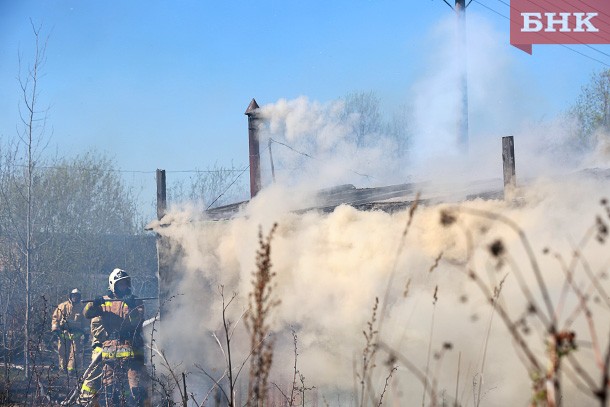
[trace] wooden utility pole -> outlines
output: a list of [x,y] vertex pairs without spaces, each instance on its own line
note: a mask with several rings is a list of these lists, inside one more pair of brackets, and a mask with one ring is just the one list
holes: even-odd
[[165,215],[167,207],[166,194],[166,179],[165,170],[156,169],[157,194],[157,219],[160,220]]
[[455,0],[455,4],[453,7],[447,0],[443,0],[447,5],[455,11],[457,18],[457,41],[458,54],[456,63],[458,71],[458,84],[461,95],[460,108],[457,129],[457,135],[456,139],[458,148],[462,153],[466,154],[469,149],[469,144],[468,105],[467,67],[466,27],[465,21],[466,17],[466,9],[472,0],[466,4],[466,0]]
[[513,136],[502,137],[502,151],[503,167],[504,189],[504,194],[505,198],[511,198],[514,192],[516,185],[515,159],[514,150],[514,143]]
[[458,140],[458,146],[463,153],[467,153],[469,148],[469,144],[468,103],[467,68],[466,26],[465,22],[466,16],[466,0],[455,0],[455,9],[458,21],[458,47],[459,53],[458,58],[460,89],[461,93],[460,114]]
[[250,183],[251,199],[260,191],[261,187],[260,153],[259,146],[258,121],[258,112],[259,106],[253,98],[244,114],[248,116],[249,155],[250,173]]
[[[159,314],[161,321],[167,313],[167,306],[171,294],[170,289],[172,273],[172,259],[169,239],[158,234],[156,236],[156,242],[158,266],[158,284],[159,310]],[[165,216],[167,207],[166,194],[166,177],[165,170],[156,169],[157,198],[157,218],[159,221]]]

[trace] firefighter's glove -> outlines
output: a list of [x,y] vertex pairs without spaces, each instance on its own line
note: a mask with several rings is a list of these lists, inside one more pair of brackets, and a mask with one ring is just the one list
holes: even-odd
[[103,297],[102,296],[98,296],[93,300],[92,305],[93,307],[97,308],[101,307],[104,303],[105,301]]
[[128,295],[127,295],[123,298],[123,302],[131,309],[136,307],[136,300],[134,296],[135,295],[130,294]]

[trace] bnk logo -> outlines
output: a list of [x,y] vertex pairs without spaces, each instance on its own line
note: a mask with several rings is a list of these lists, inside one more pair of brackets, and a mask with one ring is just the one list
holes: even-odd
[[511,17],[510,44],[530,54],[532,53],[532,44],[610,44],[610,0],[511,0]]

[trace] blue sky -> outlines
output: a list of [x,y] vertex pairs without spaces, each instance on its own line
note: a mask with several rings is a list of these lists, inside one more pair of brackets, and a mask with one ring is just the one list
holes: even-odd
[[[451,9],[441,0],[414,0],[255,1],[196,1],[0,0],[0,137],[14,138],[19,97],[17,53],[20,49],[27,61],[34,46],[30,20],[43,27],[43,35],[49,35],[45,75],[40,82],[42,104],[50,106],[48,121],[53,130],[50,149],[60,155],[70,155],[94,149],[108,153],[124,171],[152,171],[165,168],[171,181],[171,171],[203,169],[214,164],[243,166],[247,164],[247,124],[244,112],[253,96],[262,105],[301,96],[324,103],[357,91],[375,91],[387,112],[408,101],[413,88],[425,74],[446,62],[435,56],[444,41],[437,28],[447,21],[454,21]],[[500,58],[506,62],[495,80],[518,90],[509,98],[488,106],[490,110],[524,105],[517,117],[533,121],[554,116],[571,105],[592,73],[610,67],[610,45],[581,46],[535,45],[531,56],[509,45],[508,0],[475,0],[468,7],[469,40],[492,37],[494,53],[470,52],[475,58],[469,60],[469,85],[476,89],[477,69]],[[478,119],[487,115],[471,113],[471,126],[476,129]],[[493,95],[493,63],[486,86]],[[142,181],[154,183],[153,173]],[[510,125],[501,131],[511,132]]]

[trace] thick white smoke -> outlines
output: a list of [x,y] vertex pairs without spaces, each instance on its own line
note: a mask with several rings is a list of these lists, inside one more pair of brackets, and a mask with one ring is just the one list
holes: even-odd
[[[446,227],[440,223],[442,206],[419,206],[404,242],[400,240],[410,215],[407,210],[398,213],[364,212],[343,205],[330,214],[253,211],[248,209],[240,218],[227,222],[196,220],[198,213],[182,213],[190,221],[182,223],[176,219],[171,226],[157,231],[183,246],[184,253],[180,286],[172,317],[165,329],[182,334],[176,338],[172,335],[170,359],[183,362],[188,370],[194,361],[210,369],[223,369],[221,354],[210,333],[221,333],[222,302],[217,287],[223,284],[227,300],[234,291],[238,298],[228,310],[231,320],[236,322],[247,305],[255,263],[259,225],[266,233],[275,221],[280,225],[272,242],[272,268],[277,274],[275,296],[282,301],[274,313],[274,329],[277,333],[274,375],[276,381],[292,377],[293,354],[291,328],[298,333],[299,368],[310,384],[323,391],[338,388],[347,391],[352,389],[355,364],[361,363],[366,323],[370,319],[375,297],[388,307],[380,338],[424,372],[429,363],[429,379],[438,379],[441,387],[452,397],[459,369],[461,387],[459,399],[465,404],[471,397],[472,381],[482,379],[486,405],[524,404],[530,396],[528,373],[498,315],[494,315],[490,334],[486,333],[493,310],[476,284],[465,275],[469,268],[485,281],[492,293],[504,278],[500,301],[515,321],[526,310],[528,302],[519,288],[518,278],[522,274],[541,309],[543,305],[527,254],[516,232],[501,222],[459,212],[457,224]],[[610,194],[607,181],[575,180],[540,182],[521,191],[522,201],[514,202],[476,200],[462,206],[504,215],[519,225],[531,243],[556,307],[566,278],[554,253],[560,253],[568,263],[572,252],[598,215],[609,221],[599,200]],[[423,387],[398,360],[395,401],[422,396]],[[595,274],[608,270],[608,244],[600,244],[591,236],[581,254]],[[573,327],[582,345],[576,355],[596,378],[602,377],[591,363],[591,338],[581,318]],[[533,333],[525,337],[544,367],[546,362],[543,332],[532,316],[528,318]],[[602,348],[606,346],[605,334],[608,330],[607,306],[590,302]],[[248,352],[242,321],[234,341],[234,357],[239,363]],[[454,347],[445,355],[440,372],[435,373],[436,360],[428,361],[428,346],[437,352],[446,341]],[[499,238],[507,249],[501,269],[487,247]],[[471,236],[474,259],[465,267],[450,264],[466,258],[467,236]],[[559,320],[563,324],[576,305],[576,296],[569,295]],[[574,276],[575,283],[585,291],[591,284],[580,265]],[[566,400],[586,400],[565,379]],[[253,201],[269,202],[265,190]],[[484,367],[482,350],[487,339],[489,343]],[[444,254],[439,266],[430,271],[440,253]],[[378,370],[387,373],[380,353]],[[384,293],[391,278],[389,297]],[[543,248],[550,248],[550,254],[543,255]],[[436,287],[438,300],[432,305]],[[574,193],[566,196],[566,187]]]
[[[356,183],[360,185],[379,184],[380,180],[392,179],[396,183],[405,178],[404,165],[394,153],[390,158],[387,154],[395,149],[396,141],[384,134],[370,134],[371,139],[364,145],[356,143],[353,132],[354,123],[360,118],[355,114],[345,115],[344,104],[341,100],[325,103],[311,101],[304,96],[293,100],[282,100],[262,107],[260,113],[263,120],[261,127],[261,157],[265,184],[272,184],[271,158],[275,169],[275,182],[284,185],[297,185],[301,188],[316,188],[331,187],[343,183]],[[271,154],[267,147],[271,139]]]

